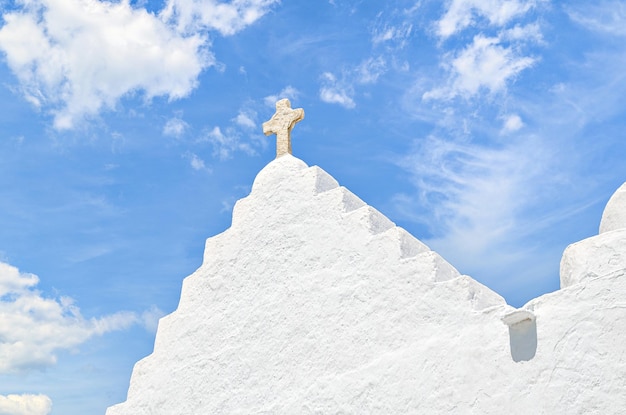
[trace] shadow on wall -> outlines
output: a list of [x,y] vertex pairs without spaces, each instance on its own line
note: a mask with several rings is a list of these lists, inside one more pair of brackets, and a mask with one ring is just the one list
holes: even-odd
[[510,349],[513,361],[518,362],[531,360],[535,356],[537,348],[537,328],[535,316],[530,312],[526,310],[517,310],[507,315],[501,320],[509,326]]

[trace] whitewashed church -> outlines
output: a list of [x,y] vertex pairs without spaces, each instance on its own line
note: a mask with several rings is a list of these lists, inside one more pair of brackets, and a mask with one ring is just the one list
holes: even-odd
[[159,322],[153,353],[135,364],[126,401],[107,409],[106,415],[308,414],[625,414],[626,406],[626,183],[612,196],[602,216],[599,235],[574,243],[565,250],[561,262],[561,289],[532,300],[519,310],[512,307],[500,296],[468,276],[462,275],[439,255],[356,196],[317,166],[310,167],[291,155],[290,132],[304,116],[302,109],[292,110],[288,100],[280,100],[274,117],[263,126],[266,134],[277,134],[277,158],[258,173],[250,194],[235,204],[231,228],[207,240],[202,267],[184,280],[179,307]]

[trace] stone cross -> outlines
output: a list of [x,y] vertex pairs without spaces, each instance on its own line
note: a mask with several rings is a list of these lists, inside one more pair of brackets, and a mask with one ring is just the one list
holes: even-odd
[[276,106],[276,111],[269,121],[263,123],[263,133],[267,136],[275,133],[277,137],[276,158],[286,154],[292,154],[291,137],[290,138],[291,131],[295,124],[304,118],[304,110],[301,108],[295,109],[291,109],[291,103],[287,98],[277,101]]

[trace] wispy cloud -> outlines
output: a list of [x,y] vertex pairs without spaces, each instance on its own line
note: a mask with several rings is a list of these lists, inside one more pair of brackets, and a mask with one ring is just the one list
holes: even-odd
[[374,46],[378,46],[383,45],[388,46],[392,46],[396,48],[403,48],[409,40],[413,30],[413,25],[408,21],[393,25],[388,23],[383,24],[381,27],[377,27],[373,30],[372,37],[372,42]]
[[[602,146],[615,145],[618,136],[611,140],[605,131],[597,131],[605,120],[613,120],[623,112],[625,82],[623,44],[584,51],[558,68],[559,77],[541,87],[526,81],[515,83],[521,72],[531,67],[540,69],[544,58],[527,55],[526,44],[546,45],[538,23],[517,24],[512,18],[505,26],[494,28],[495,36],[484,35],[480,22],[462,28],[464,34],[472,33],[471,42],[442,56],[444,75],[428,73],[415,86],[414,112],[433,126],[431,131],[415,141],[413,148],[400,164],[411,176],[417,192],[396,195],[395,200],[399,214],[428,230],[422,238],[458,267],[494,287],[523,287],[531,282],[555,289],[558,285],[558,258],[566,244],[575,240],[557,240],[572,218],[587,215],[614,187],[605,190],[598,171],[626,171],[615,157],[602,156],[602,162],[612,166],[597,168]],[[442,85],[430,89],[424,86],[445,79]],[[590,142],[590,134],[602,135],[602,140]],[[498,93],[503,99],[484,99]],[[546,229],[555,239],[546,241]]]
[[514,132],[522,128],[524,124],[520,116],[516,114],[510,114],[503,117],[503,126],[501,132],[505,134],[508,133]]
[[235,151],[241,151],[249,155],[253,155],[257,153],[251,143],[243,141],[239,131],[232,127],[227,127],[224,131],[218,126],[216,126],[206,132],[203,139],[209,142],[213,148],[213,155],[221,160],[226,160],[232,157]]
[[[299,96],[299,91],[291,86],[286,86],[279,93],[255,100],[249,99],[242,103],[236,115],[223,125],[207,126],[195,143],[209,143],[213,150],[212,156],[221,161],[230,159],[238,152],[253,156],[258,155],[260,151],[266,148],[268,144],[258,127],[259,121],[259,113],[267,113],[267,107],[275,107],[276,101],[282,98],[288,98],[293,99]],[[187,153],[185,157],[189,157],[193,168],[197,170],[209,170],[203,160],[192,153]]]
[[189,127],[188,123],[181,118],[176,116],[167,120],[164,126],[162,131],[163,135],[178,138],[182,137],[185,132]]
[[[416,141],[413,151],[401,160],[400,165],[410,173],[417,191],[415,195],[400,194],[395,199],[400,213],[428,228],[430,236],[424,238],[426,242],[464,270],[481,270],[486,257],[493,269],[508,267],[525,259],[537,246],[529,242],[529,236],[538,228],[529,215],[545,198],[545,193],[535,191],[540,183],[546,181],[545,177],[552,174],[554,152],[539,140],[531,137],[519,137],[499,147],[485,146],[430,136]],[[494,278],[489,273],[477,277]]]
[[109,254],[114,251],[114,247],[109,246],[105,245],[97,245],[93,246],[84,246],[79,251],[73,252],[68,256],[67,260],[71,262],[82,262],[87,261]]
[[321,100],[326,103],[337,104],[349,109],[354,108],[356,105],[352,97],[353,93],[351,86],[342,84],[335,75],[329,72],[325,72],[322,76],[322,85],[319,94]]
[[409,8],[397,7],[395,3],[390,3],[386,4],[385,10],[378,13],[371,27],[371,40],[373,48],[383,48],[389,51],[396,51],[404,48],[408,46],[412,36],[415,32],[415,27],[417,20],[417,14],[423,5],[423,1],[417,1]]
[[320,77],[320,85],[319,96],[321,101],[332,104],[338,104],[348,109],[356,108],[355,95],[355,90],[357,86],[372,85],[377,83],[380,77],[389,71],[387,59],[381,54],[363,59],[360,63],[345,68],[336,75],[332,72],[324,72]]
[[42,395],[20,394],[22,395],[13,394],[5,396],[0,395],[0,414],[5,415],[48,415],[52,409],[52,401],[48,396]]
[[97,318],[86,319],[81,314],[79,309],[70,297],[47,298],[36,288],[40,279],[32,274],[22,273],[16,268],[6,263],[0,262],[0,313],[3,317],[0,327],[0,373],[7,373],[45,367],[56,363],[56,353],[60,350],[73,349],[92,337],[114,331],[126,329],[135,324],[141,323],[141,319],[134,313],[121,312]]
[[365,60],[357,66],[356,70],[357,78],[357,82],[363,84],[367,84],[376,83],[379,77],[384,74],[387,70],[387,65],[385,59],[381,56],[374,58],[372,57]]
[[154,305],[147,310],[142,313],[140,317],[141,323],[147,331],[152,333],[156,333],[158,325],[159,319],[165,316],[165,312],[164,312],[156,306]]
[[509,217],[525,203],[531,203],[534,199],[531,194],[526,194],[523,186],[545,173],[543,166],[550,166],[542,146],[537,146],[538,143],[519,139],[498,148],[451,140],[433,136],[416,140],[414,150],[400,162],[413,176],[419,185],[421,202],[436,211],[438,221],[433,225],[438,233],[447,233],[455,228],[480,227],[497,234],[501,228],[512,222]]
[[478,19],[482,18],[487,20],[491,26],[503,26],[509,22],[514,18],[524,14],[536,5],[536,1],[512,0],[452,0],[449,4],[445,13],[442,17],[436,24],[436,32],[438,36],[445,39],[461,31],[469,26],[476,24]]
[[577,4],[567,5],[565,8],[570,18],[575,22],[583,26],[592,31],[620,37],[626,36],[626,4],[621,1],[603,1],[603,2],[588,4]]
[[241,109],[240,111],[233,121],[241,127],[248,129],[253,129],[257,128],[257,124],[256,124],[255,120],[257,116],[256,111],[249,109]]
[[369,30],[372,50],[367,57],[363,55],[360,59],[323,72],[320,77],[319,97],[321,101],[332,104],[337,104],[349,109],[356,108],[358,95],[368,96],[380,79],[392,72],[406,72],[410,67],[409,60],[403,55],[405,48],[409,45],[414,32],[414,24],[416,11],[420,8],[421,2],[417,2],[411,9],[398,8],[393,5],[387,5],[389,10],[379,12],[371,23]]
[[189,161],[190,165],[194,170],[199,171],[205,171],[211,174],[212,170],[212,169],[206,165],[205,161],[197,155],[194,153],[189,152],[185,154],[185,156]]
[[190,33],[208,29],[219,31],[223,35],[231,35],[241,30],[256,21],[269,11],[270,7],[280,0],[255,0],[233,1],[229,3],[213,0],[168,0],[165,7],[160,13],[160,18],[165,21],[174,24],[179,32]]
[[532,43],[543,44],[544,40],[540,25],[536,22],[523,25],[518,24],[510,28],[500,31],[500,40],[519,42],[523,44],[526,43]]

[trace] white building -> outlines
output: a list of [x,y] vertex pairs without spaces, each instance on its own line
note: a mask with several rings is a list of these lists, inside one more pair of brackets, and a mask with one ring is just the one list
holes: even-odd
[[457,270],[433,251],[336,182],[330,175],[288,154],[271,161],[256,177],[251,193],[235,205],[231,228],[207,240],[203,265],[184,281],[178,310],[160,320],[153,353],[135,365],[126,402],[109,408],[106,415],[304,414],[429,414],[433,413],[520,414],[623,414],[626,406],[626,184],[613,196],[603,215],[600,234],[569,246],[562,257],[560,290],[534,299],[519,310],[509,307],[499,295]]

